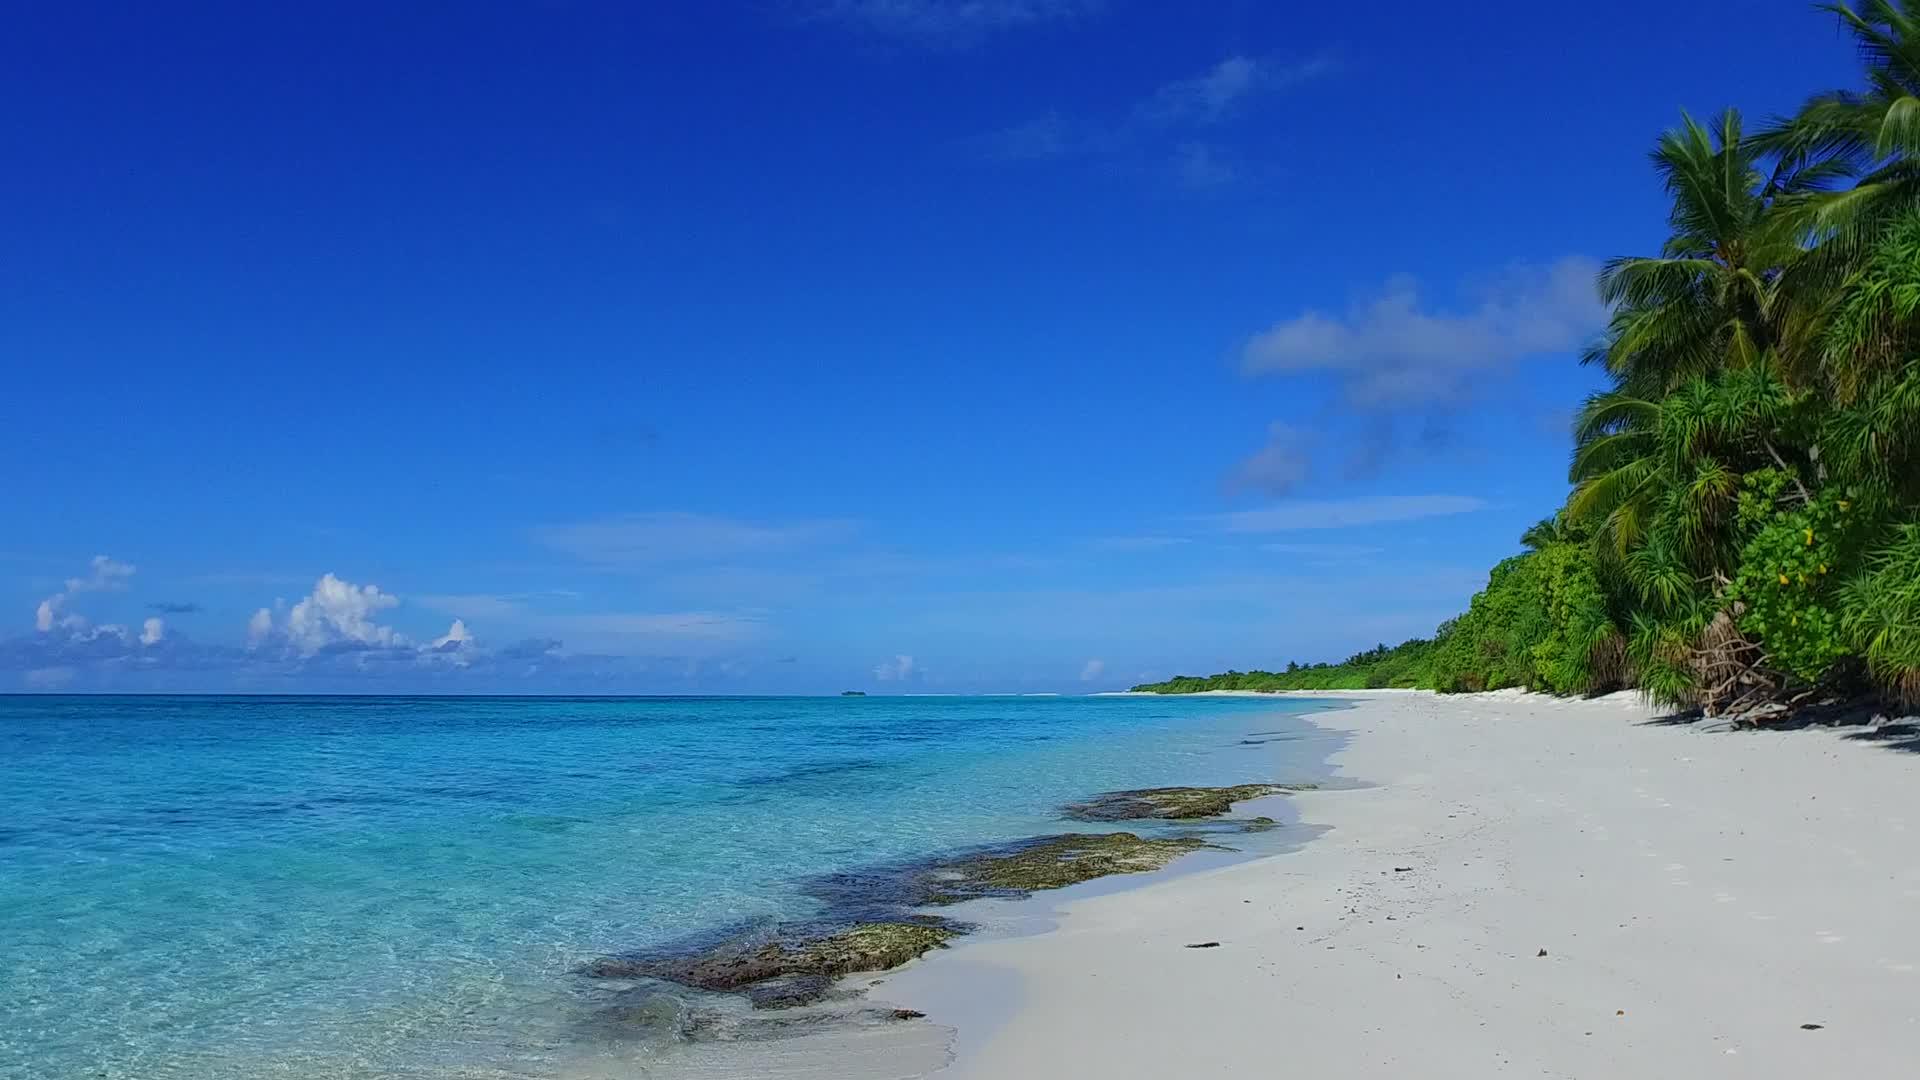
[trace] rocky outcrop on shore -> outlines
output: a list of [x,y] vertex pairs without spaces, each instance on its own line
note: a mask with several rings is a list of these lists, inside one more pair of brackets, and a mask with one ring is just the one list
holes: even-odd
[[1106,792],[1063,808],[1063,814],[1070,819],[1091,822],[1113,822],[1133,820],[1194,820],[1218,817],[1229,813],[1235,803],[1274,794],[1312,789],[1316,785],[1263,783],[1216,787],[1167,787]]
[[941,857],[910,865],[871,868],[857,873],[832,875],[813,882],[810,891],[837,914],[814,924],[745,930],[706,941],[596,961],[581,970],[597,979],[656,980],[702,991],[742,994],[758,1008],[783,1008],[816,1002],[829,995],[835,980],[851,974],[889,970],[940,947],[969,928],[965,924],[913,912],[915,908],[950,905],[987,897],[1017,897],[1120,874],[1142,873],[1161,869],[1183,854],[1211,846],[1205,839],[1192,836],[1145,837],[1123,832],[1055,835]]
[[937,920],[918,922],[860,923],[835,932],[777,940],[759,938],[726,940],[700,951],[656,954],[603,960],[587,966],[584,973],[598,978],[655,979],[705,991],[744,993],[757,1007],[777,1007],[809,1003],[823,997],[835,979],[851,974],[892,969],[939,947],[962,931]]
[[1125,832],[1101,834],[1067,834],[1036,839],[1017,846],[935,863],[930,869],[931,880],[937,883],[928,903],[948,904],[984,896],[1022,895],[1036,891],[1056,889],[1113,875],[1149,872],[1161,869],[1181,855],[1209,846],[1205,840],[1192,836],[1145,837]]

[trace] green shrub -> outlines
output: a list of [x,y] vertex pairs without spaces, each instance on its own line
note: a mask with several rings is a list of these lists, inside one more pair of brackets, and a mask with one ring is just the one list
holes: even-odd
[[[1737,577],[1725,595],[1739,606],[1739,628],[1764,648],[1771,666],[1808,685],[1824,680],[1839,662],[1853,654],[1853,640],[1843,626],[1841,576],[1859,566],[1864,538],[1869,533],[1873,517],[1854,495],[1829,489],[1809,502],[1792,509],[1777,509],[1760,525],[1742,550]],[[1754,512],[1743,502],[1741,518],[1751,520]]]
[[1892,541],[1869,555],[1866,570],[1842,589],[1842,627],[1851,643],[1863,653],[1874,676],[1910,702],[1920,701],[1920,523],[1909,523],[1897,527]]
[[1468,612],[1438,635],[1428,672],[1431,687],[1447,693],[1519,687],[1562,693],[1582,693],[1617,685],[1621,678],[1621,637],[1608,612],[1607,594],[1601,582],[1590,544],[1556,541],[1502,563],[1491,573],[1487,587],[1473,597]]

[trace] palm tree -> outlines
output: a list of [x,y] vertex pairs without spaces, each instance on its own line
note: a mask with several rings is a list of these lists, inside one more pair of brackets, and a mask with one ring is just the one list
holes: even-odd
[[1578,445],[1571,473],[1575,486],[1564,512],[1570,522],[1590,524],[1622,560],[1650,545],[1660,548],[1647,565],[1690,567],[1704,579],[1723,576],[1733,557],[1728,532],[1742,474],[1755,467],[1788,465],[1772,436],[1791,408],[1791,396],[1775,375],[1770,357],[1746,368],[1695,379],[1660,398],[1641,398],[1619,390],[1593,396],[1583,410],[1577,430]]
[[1539,552],[1554,544],[1566,542],[1571,539],[1564,514],[1557,513],[1553,516],[1540,520],[1528,528],[1521,536],[1521,544],[1530,551]]
[[1600,295],[1614,310],[1607,337],[1584,359],[1605,366],[1630,396],[1650,399],[1692,379],[1727,368],[1746,367],[1780,343],[1787,324],[1777,288],[1781,272],[1803,254],[1792,219],[1774,213],[1776,205],[1803,197],[1805,180],[1789,172],[1762,170],[1763,149],[1744,135],[1741,114],[1729,108],[1708,129],[1684,113],[1681,126],[1662,135],[1650,157],[1673,203],[1668,219],[1672,232],[1659,257],[1623,257],[1610,260],[1599,279]]
[[1591,403],[1574,472],[1578,484],[1566,507],[1569,518],[1598,520],[1601,559],[1596,571],[1632,595],[1614,620],[1628,629],[1626,648],[1643,690],[1666,703],[1719,708],[1753,690],[1769,692],[1779,685],[1762,670],[1766,654],[1739,631],[1740,607],[1727,599],[1741,561],[1745,481],[1749,473],[1772,465],[1793,474],[1772,439],[1790,415],[1793,400],[1774,372],[1776,365],[1769,356],[1745,368],[1695,379],[1663,397],[1649,400],[1620,394],[1600,395]]
[[[1755,142],[1776,158],[1782,172],[1809,177],[1799,219],[1808,234],[1847,250],[1874,234],[1888,215],[1920,198],[1920,0],[1860,0],[1857,6],[1837,2],[1817,5],[1836,16],[1854,41],[1865,69],[1865,92],[1834,90],[1811,97],[1796,116],[1776,121]],[[1839,177],[1858,177],[1858,182],[1845,191],[1816,191]]]
[[1660,466],[1658,436],[1660,425],[1660,402],[1618,388],[1589,398],[1576,420],[1576,450],[1569,476],[1575,486],[1562,513],[1569,520],[1588,524],[1621,558],[1643,541],[1666,477]]

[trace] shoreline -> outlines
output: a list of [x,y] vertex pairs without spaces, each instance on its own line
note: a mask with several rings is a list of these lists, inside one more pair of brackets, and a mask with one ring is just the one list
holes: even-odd
[[[617,1045],[588,1046],[558,1074],[566,1080],[611,1080],[632,1076],[633,1059],[617,1049],[626,1023],[668,1021],[681,1032],[670,1051],[641,1065],[642,1075],[666,1078],[749,1075],[770,1077],[832,1075],[849,1080],[932,1076],[951,1062],[953,1045],[972,1039],[987,1026],[951,1015],[934,1016],[894,1001],[889,982],[974,944],[1032,940],[1057,928],[1062,904],[1141,888],[1293,851],[1315,836],[1291,802],[1301,792],[1334,784],[1329,759],[1347,738],[1311,719],[1315,713],[1349,708],[1345,702],[1320,700],[1226,714],[1239,718],[1214,749],[1223,764],[1243,753],[1267,766],[1230,766],[1198,785],[1111,789],[1089,784],[1056,804],[1052,828],[1026,837],[947,849],[824,875],[805,890],[825,904],[817,915],[791,924],[735,928],[590,960],[575,973],[614,996],[602,1029]],[[944,939],[908,958],[830,972],[821,986],[808,958],[840,949],[843,933],[902,929],[915,923],[934,929]],[[1124,839],[1149,865],[1077,868],[1113,857],[1074,840]],[[773,941],[797,966],[759,950]],[[1190,844],[1163,858],[1151,858],[1157,846]],[[1200,780],[1189,765],[1171,770]],[[1028,863],[1024,852],[1042,855],[1044,862]],[[1003,885],[992,882],[1004,872],[1015,876]],[[1045,853],[1063,842],[1073,851]],[[1160,773],[1159,784],[1180,777]],[[1121,851],[1119,864],[1136,861]]]
[[991,1077],[1254,1075],[1280,1062],[1345,1076],[1613,1075],[1906,1076],[1920,1044],[1920,948],[1909,928],[1920,899],[1920,779],[1913,756],[1823,730],[1720,735],[1665,724],[1633,695],[1571,701],[1509,692],[1452,697],[1390,690],[1298,692],[1352,706],[1310,714],[1311,723],[1347,739],[1327,762],[1335,776],[1373,786],[1287,795],[1311,842],[1274,855],[1101,891],[1048,897],[1052,928],[1031,936],[971,939],[871,980],[874,997],[957,1031],[953,1064],[932,1074],[943,1080]]

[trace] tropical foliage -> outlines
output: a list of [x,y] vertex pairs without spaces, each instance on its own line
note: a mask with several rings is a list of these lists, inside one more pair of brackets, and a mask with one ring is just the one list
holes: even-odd
[[[1520,687],[1566,694],[1635,686],[1664,703],[1765,721],[1817,696],[1873,691],[1920,700],[1920,0],[1865,0],[1825,6],[1859,46],[1863,87],[1815,94],[1798,113],[1753,132],[1732,108],[1705,124],[1688,116],[1656,142],[1650,161],[1671,202],[1668,239],[1657,254],[1608,261],[1596,285],[1613,312],[1606,334],[1584,356],[1608,381],[1579,411],[1566,505],[1521,538],[1527,550],[1499,564],[1465,613],[1427,640],[1376,653],[1398,658],[1388,685],[1415,684],[1451,691]],[[1376,671],[1357,656],[1344,664],[1215,677],[1309,689],[1313,671],[1359,686]]]
[[1177,676],[1163,682],[1135,686],[1134,691],[1175,694],[1217,691],[1251,691],[1324,690],[1415,687],[1423,684],[1431,642],[1421,638],[1391,647],[1384,645],[1354,655],[1341,662],[1306,665],[1291,662],[1284,671],[1231,671],[1210,676]]

